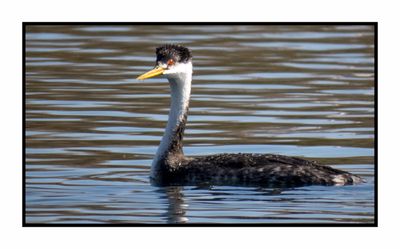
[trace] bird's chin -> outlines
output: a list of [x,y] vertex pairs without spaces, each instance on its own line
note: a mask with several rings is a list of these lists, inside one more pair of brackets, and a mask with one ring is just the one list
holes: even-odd
[[182,76],[178,73],[165,73],[161,76],[168,79],[174,79],[179,78]]

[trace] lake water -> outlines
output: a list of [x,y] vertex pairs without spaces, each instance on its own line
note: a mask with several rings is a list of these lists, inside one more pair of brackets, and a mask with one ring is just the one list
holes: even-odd
[[[325,224],[374,223],[374,122],[374,30],[373,26],[295,25],[273,26],[269,25],[237,26],[181,25],[160,26],[154,25],[108,25],[100,26],[26,25],[25,78],[25,223],[30,224],[115,224],[234,223],[292,224],[319,223]],[[150,166],[165,127],[169,108],[169,87],[164,78],[156,78],[145,81],[134,80],[137,76],[153,67],[155,62],[155,47],[164,43],[178,43],[188,46],[193,52],[194,73],[189,116],[184,141],[184,153],[189,156],[239,152],[274,153],[307,158],[361,175],[367,183],[353,186],[311,186],[286,189],[222,186],[202,186],[158,187],[150,185],[149,176]]]

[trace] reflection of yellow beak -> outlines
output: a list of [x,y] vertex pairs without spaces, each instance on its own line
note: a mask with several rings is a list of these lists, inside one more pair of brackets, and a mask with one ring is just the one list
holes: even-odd
[[165,70],[164,68],[157,66],[155,68],[143,74],[136,78],[139,80],[142,80],[150,78],[163,74],[163,73]]

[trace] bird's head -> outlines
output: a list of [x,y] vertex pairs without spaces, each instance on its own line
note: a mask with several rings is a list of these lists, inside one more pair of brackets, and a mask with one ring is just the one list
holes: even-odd
[[168,44],[157,48],[156,51],[156,66],[151,70],[137,77],[137,79],[142,80],[154,77],[156,76],[163,75],[168,78],[181,77],[188,74],[192,75],[192,54],[190,50],[184,46],[172,44]]

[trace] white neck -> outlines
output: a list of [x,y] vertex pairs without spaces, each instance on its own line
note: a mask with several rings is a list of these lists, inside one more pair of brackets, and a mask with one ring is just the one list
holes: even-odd
[[178,73],[164,74],[169,81],[171,92],[171,101],[168,122],[162,139],[152,164],[152,170],[151,175],[154,177],[163,160],[166,158],[169,153],[179,153],[183,154],[182,147],[182,143],[183,131],[185,127],[187,111],[189,106],[189,102],[191,90],[192,72],[192,64],[190,63],[180,65],[181,72]]

